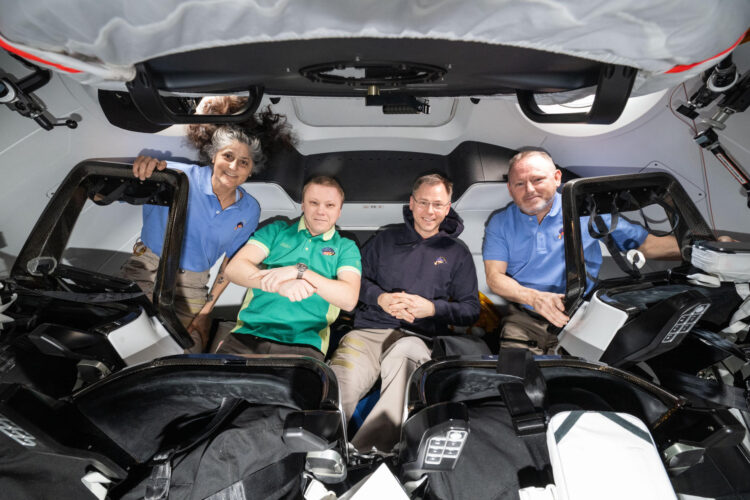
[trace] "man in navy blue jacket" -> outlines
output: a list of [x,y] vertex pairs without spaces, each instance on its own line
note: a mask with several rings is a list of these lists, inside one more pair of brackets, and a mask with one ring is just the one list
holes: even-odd
[[402,422],[405,391],[409,378],[419,365],[430,359],[430,350],[422,340],[406,333],[402,329],[418,332],[427,336],[450,334],[449,325],[472,325],[478,318],[480,309],[476,271],[470,251],[457,238],[463,229],[462,220],[451,208],[452,183],[440,175],[433,174],[419,177],[414,185],[408,208],[404,207],[404,222],[380,232],[362,250],[362,284],[353,329],[343,338],[331,361],[331,367],[336,374],[346,417],[350,418],[358,402],[381,376],[381,397],[352,441],[357,450],[366,451],[373,447],[388,452],[397,442]]

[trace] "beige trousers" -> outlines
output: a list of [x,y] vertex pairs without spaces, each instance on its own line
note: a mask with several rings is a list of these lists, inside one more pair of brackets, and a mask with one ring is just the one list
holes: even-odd
[[399,330],[389,329],[369,329],[367,330],[353,330],[343,337],[330,362],[331,367],[337,377],[343,408],[347,419],[351,418],[358,402],[372,387],[379,377],[381,378],[381,393],[380,398],[352,440],[353,446],[364,453],[374,447],[381,451],[390,451],[399,440],[404,410],[407,384],[414,371],[431,357],[430,350],[421,339],[411,336],[407,336]]
[[[174,301],[175,313],[180,321],[186,328],[206,303],[207,299],[209,271],[197,272],[180,270],[177,274]],[[159,257],[141,243],[135,243],[134,252],[120,268],[120,275],[137,283],[149,300],[153,300],[153,294],[156,275],[159,263]],[[199,348],[201,341],[198,334],[190,334],[197,345],[188,352],[200,352]]]
[[[515,304],[509,304],[509,313],[503,317],[501,331],[501,347],[512,347],[528,349],[536,354],[550,354],[558,344],[558,337],[547,332],[548,322],[544,319],[531,314],[524,308]],[[535,346],[530,344],[531,341],[537,344]]]
[[[239,355],[252,354],[287,355],[302,355],[312,357],[320,361],[324,360],[323,353],[311,346],[295,345],[278,343],[269,341],[245,334],[233,334],[229,332],[236,324],[228,322],[222,322],[219,327],[216,336],[219,341],[214,343],[210,352]],[[239,336],[243,336],[245,341],[239,340]]]

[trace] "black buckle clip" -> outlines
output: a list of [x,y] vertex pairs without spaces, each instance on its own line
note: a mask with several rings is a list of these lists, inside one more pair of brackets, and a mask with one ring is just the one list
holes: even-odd
[[536,412],[513,417],[513,425],[517,436],[525,436],[543,433],[546,431],[546,424],[544,414],[543,412]]

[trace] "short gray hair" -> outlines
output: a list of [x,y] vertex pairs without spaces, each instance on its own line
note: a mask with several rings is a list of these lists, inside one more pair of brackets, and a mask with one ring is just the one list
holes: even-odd
[[258,138],[250,136],[241,128],[234,126],[221,126],[213,133],[210,143],[206,144],[204,152],[212,163],[215,156],[219,151],[231,145],[232,143],[237,142],[247,145],[250,151],[253,167],[253,173],[261,169],[265,161],[265,157],[262,150],[260,141]]
[[530,148],[521,151],[514,155],[509,161],[508,178],[512,170],[516,164],[526,159],[534,156],[538,156],[543,158],[547,160],[556,168],[557,168],[554,162],[551,157],[546,151],[539,149],[534,149]]

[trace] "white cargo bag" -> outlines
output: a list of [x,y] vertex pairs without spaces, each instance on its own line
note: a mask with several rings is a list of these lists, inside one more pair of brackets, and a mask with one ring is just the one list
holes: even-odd
[[641,420],[629,414],[610,412],[567,411],[553,415],[547,430],[547,440],[558,500],[634,500],[676,500],[676,496],[649,431]]

